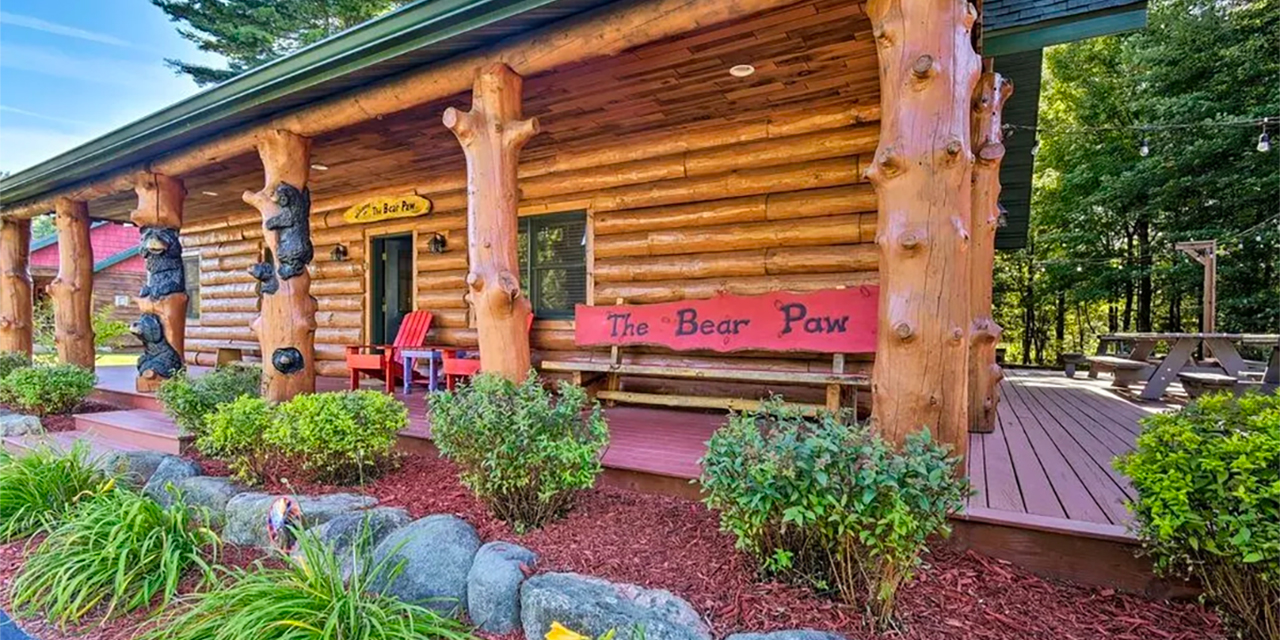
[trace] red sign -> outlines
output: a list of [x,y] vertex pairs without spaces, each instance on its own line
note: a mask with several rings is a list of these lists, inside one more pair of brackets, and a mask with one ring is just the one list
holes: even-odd
[[878,286],[862,286],[802,294],[778,292],[756,296],[720,295],[712,299],[641,305],[597,306],[577,305],[575,313],[575,340],[579,346],[622,345],[658,345],[680,350],[704,349],[724,352],[747,349],[836,353],[874,352],[878,299]]

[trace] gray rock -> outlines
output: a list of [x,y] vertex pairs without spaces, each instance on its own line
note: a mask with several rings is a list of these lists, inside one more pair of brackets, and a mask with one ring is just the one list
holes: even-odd
[[844,636],[838,634],[809,629],[797,629],[793,630],[785,630],[768,633],[739,633],[729,635],[725,640],[846,640]]
[[173,500],[167,488],[171,483],[175,487],[183,480],[201,475],[203,470],[198,463],[173,455],[168,455],[160,463],[143,488],[143,493],[163,505],[168,506]]
[[495,634],[506,634],[517,630],[520,625],[520,586],[526,577],[521,565],[531,567],[537,562],[537,554],[516,544],[498,541],[485,544],[477,552],[467,578],[467,607],[470,618],[481,630]]
[[131,486],[139,488],[145,486],[160,465],[170,455],[159,452],[151,451],[126,451],[111,454],[103,458],[103,468],[107,473],[119,476],[123,482]]
[[209,510],[212,522],[220,522],[225,521],[226,505],[231,498],[245,491],[244,487],[227,478],[206,476],[194,476],[182,480],[175,484],[176,488],[181,494],[185,503],[190,506],[201,507]]
[[40,419],[36,416],[17,413],[0,414],[0,437],[20,436],[32,434],[43,434],[44,430]]
[[611,630],[616,630],[618,640],[631,640],[642,636],[646,640],[711,640],[710,630],[690,605],[682,599],[664,590],[652,590],[629,584],[616,584],[596,578],[570,573],[548,573],[526,579],[521,588],[521,621],[526,638],[543,638],[554,620],[576,632],[597,638]]
[[377,564],[387,560],[388,574],[399,565],[402,571],[389,584],[386,575],[371,585],[373,589],[406,601],[429,607],[444,615],[460,615],[465,612],[467,592],[467,576],[480,543],[479,536],[467,522],[452,515],[433,515],[415,521],[392,532],[375,548],[373,561]]
[[371,552],[388,535],[397,528],[407,525],[411,519],[407,511],[401,508],[383,507],[376,507],[371,509],[342,514],[308,531],[318,539],[328,546],[341,561],[344,576],[349,577],[355,565],[353,553],[353,549],[363,532],[367,521],[369,535],[368,548]]
[[[226,503],[226,522],[223,533],[223,540],[232,544],[265,548],[269,547],[266,525],[268,511],[271,504],[281,495],[252,492],[237,494]],[[373,507],[377,502],[375,498],[356,494],[342,493],[317,496],[295,496],[303,515],[303,526],[312,527],[324,524],[340,515]]]

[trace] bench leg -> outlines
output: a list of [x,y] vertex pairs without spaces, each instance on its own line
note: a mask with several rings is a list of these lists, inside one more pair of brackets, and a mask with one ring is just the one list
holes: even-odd
[[826,388],[826,409],[833,413],[839,413],[841,404],[841,389],[839,384],[829,384]]
[[1184,338],[1177,341],[1156,370],[1149,378],[1140,395],[1144,400],[1159,400],[1163,395],[1169,384],[1177,377],[1177,373],[1184,367],[1188,359],[1197,346],[1197,340]]
[[1070,378],[1074,378],[1076,373],[1076,363],[1067,363],[1065,366],[1065,373],[1066,377]]

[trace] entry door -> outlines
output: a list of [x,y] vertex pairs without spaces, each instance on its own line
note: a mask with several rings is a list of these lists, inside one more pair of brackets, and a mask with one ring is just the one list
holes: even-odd
[[411,235],[378,237],[372,240],[372,284],[371,288],[372,328],[373,344],[389,344],[394,341],[404,316],[412,310],[413,244]]

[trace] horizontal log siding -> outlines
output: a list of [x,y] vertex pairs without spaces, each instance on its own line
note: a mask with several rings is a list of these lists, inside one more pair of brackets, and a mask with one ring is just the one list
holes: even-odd
[[[712,297],[718,290],[749,295],[777,290],[808,291],[876,282],[875,195],[861,175],[877,144],[878,124],[861,122],[875,110],[852,106],[801,114],[765,115],[701,131],[677,132],[641,139],[626,148],[566,149],[521,166],[521,216],[587,209],[590,217],[589,270],[592,299],[603,305],[620,298],[633,304]],[[454,174],[422,177],[414,190],[433,201],[432,213],[418,218],[355,226],[341,219],[346,207],[372,195],[396,195],[398,189],[389,187],[313,203],[312,230],[316,246],[312,290],[319,303],[316,344],[320,375],[346,375],[343,346],[364,342],[367,321],[365,243],[374,236],[416,232],[416,305],[435,314],[431,342],[464,346],[476,345],[464,296],[467,270],[465,182],[460,165]],[[201,221],[184,228],[184,246],[200,249],[202,321],[188,327],[187,360],[208,365],[224,341],[257,342],[248,326],[257,309],[256,282],[246,273],[262,246],[260,216],[248,211],[219,219]],[[830,371],[830,358],[810,354],[677,352],[656,348],[625,349],[626,362],[678,366],[733,366],[800,371]],[[607,359],[608,351],[587,351],[575,347],[571,321],[538,321],[532,334],[535,362],[545,359]],[[690,392],[689,382],[631,380],[627,389]],[[742,385],[696,383],[697,392],[759,394],[764,390]],[[434,232],[446,237],[446,251],[435,255],[426,243]],[[348,247],[349,261],[334,263],[329,254],[338,242]],[[869,369],[870,356],[849,359],[848,371]],[[821,390],[788,390],[813,400]]]

